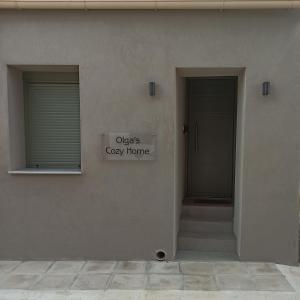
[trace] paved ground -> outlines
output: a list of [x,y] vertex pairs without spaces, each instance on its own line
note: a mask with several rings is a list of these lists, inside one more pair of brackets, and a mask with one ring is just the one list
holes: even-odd
[[161,262],[128,261],[124,262],[102,261],[58,261],[54,262],[46,261],[0,261],[0,300],[36,299],[57,300],[105,300],[157,300],[161,299],[168,300],[203,299],[207,300],[218,299],[273,299],[300,299],[300,267],[293,267],[264,263],[224,262],[203,262],[195,261]]

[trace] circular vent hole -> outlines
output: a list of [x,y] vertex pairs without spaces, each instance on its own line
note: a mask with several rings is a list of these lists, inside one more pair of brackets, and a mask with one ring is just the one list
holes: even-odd
[[166,254],[163,250],[160,250],[156,251],[156,259],[160,261],[161,261],[165,260]]

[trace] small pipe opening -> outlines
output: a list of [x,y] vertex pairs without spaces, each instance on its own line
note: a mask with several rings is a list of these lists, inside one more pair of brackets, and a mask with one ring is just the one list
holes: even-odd
[[165,260],[166,254],[163,250],[160,250],[156,251],[156,258],[158,261],[162,261]]

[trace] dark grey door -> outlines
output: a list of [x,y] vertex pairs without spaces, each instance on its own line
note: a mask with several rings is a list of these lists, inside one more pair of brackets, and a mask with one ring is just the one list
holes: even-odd
[[188,112],[187,167],[187,198],[194,201],[214,202],[219,201],[231,202],[233,198],[235,141],[237,79],[234,77],[216,77],[212,78],[193,78],[187,79]]

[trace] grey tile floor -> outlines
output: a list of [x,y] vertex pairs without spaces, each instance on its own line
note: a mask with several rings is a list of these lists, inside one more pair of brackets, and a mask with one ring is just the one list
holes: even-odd
[[233,261],[225,262],[174,261],[170,262],[142,261],[57,261],[0,261],[0,289],[5,290],[17,289],[37,291],[50,290],[76,291],[85,290],[147,290],[152,291],[159,290],[214,291],[262,291],[285,292],[294,292],[293,288],[284,275],[275,264],[267,263],[249,263]]

